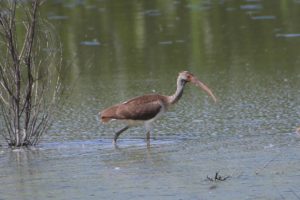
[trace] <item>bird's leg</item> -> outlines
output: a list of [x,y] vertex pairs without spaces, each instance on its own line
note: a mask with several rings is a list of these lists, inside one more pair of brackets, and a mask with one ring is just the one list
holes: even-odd
[[150,131],[147,131],[146,138],[147,142],[151,141],[150,140]]
[[150,134],[151,126],[151,122],[146,122],[145,124],[145,128],[147,133],[146,134],[146,140],[148,144],[150,141]]
[[114,136],[113,143],[115,144],[120,134],[125,131],[129,128],[129,126],[125,126],[125,127],[121,129],[117,132],[116,132]]
[[150,131],[147,131],[146,138],[147,147],[149,150],[150,146]]

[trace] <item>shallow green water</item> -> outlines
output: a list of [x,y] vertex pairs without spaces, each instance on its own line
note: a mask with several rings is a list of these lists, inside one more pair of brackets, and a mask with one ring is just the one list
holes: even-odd
[[[300,199],[300,194],[300,137],[295,134],[296,127],[300,125],[300,23],[300,3],[296,1],[266,1],[262,0],[248,1],[181,1],[177,0],[167,1],[61,1],[47,1],[42,12],[56,28],[63,46],[65,84],[73,87],[72,95],[57,117],[53,126],[40,145],[33,149],[11,150],[4,147],[0,148],[0,199]],[[117,123],[106,125],[100,124],[97,119],[98,112],[106,107],[139,95],[156,92],[171,95],[175,90],[177,73],[183,70],[189,70],[211,87],[218,99],[217,104],[195,87],[188,85],[180,102],[154,124],[151,145],[146,147],[144,127],[131,128],[121,135],[117,149],[111,144],[113,133],[123,126]],[[217,170],[222,177],[231,176],[226,181],[210,182],[206,176],[214,177]]]

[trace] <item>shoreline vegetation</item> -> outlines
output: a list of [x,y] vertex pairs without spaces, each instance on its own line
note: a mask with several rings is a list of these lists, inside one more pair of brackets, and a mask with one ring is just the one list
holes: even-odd
[[[47,131],[51,124],[52,116],[60,96],[61,90],[61,84],[59,72],[60,70],[60,62],[58,58],[60,54],[60,49],[56,47],[55,37],[46,21],[41,18],[39,12],[40,7],[44,1],[37,0],[29,1],[6,0],[1,2],[0,19],[0,40],[1,44],[0,71],[0,94],[1,122],[4,127],[1,134],[9,146],[14,147],[18,147],[36,145],[40,140],[42,135]],[[58,51],[45,51],[42,49],[55,49]]]

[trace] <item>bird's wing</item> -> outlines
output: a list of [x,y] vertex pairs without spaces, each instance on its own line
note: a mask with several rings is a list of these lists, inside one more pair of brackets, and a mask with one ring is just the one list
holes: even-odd
[[160,111],[162,108],[162,104],[158,101],[147,102],[139,104],[134,101],[129,101],[131,102],[127,102],[124,104],[120,104],[117,110],[116,115],[119,119],[141,120],[148,120],[155,117]]
[[144,95],[146,96],[137,97],[130,100],[121,104],[116,105],[106,109],[101,112],[101,121],[106,122],[112,119],[116,119],[137,120],[146,120],[150,119],[154,117],[159,113],[163,106],[163,97],[159,95]]

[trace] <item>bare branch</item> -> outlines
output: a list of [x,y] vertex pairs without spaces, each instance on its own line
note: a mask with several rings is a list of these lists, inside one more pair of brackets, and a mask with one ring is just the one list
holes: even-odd
[[[51,123],[53,113],[62,88],[60,78],[58,74],[61,62],[56,63],[55,56],[59,55],[62,56],[60,51],[56,52],[52,51],[56,41],[50,26],[46,22],[39,19],[38,11],[39,7],[44,1],[40,0],[24,1],[15,1],[4,0],[7,6],[5,14],[0,13],[0,44],[2,44],[0,51],[4,51],[0,58],[0,106],[3,111],[0,114],[4,120],[6,130],[4,136],[5,140],[11,145],[15,146],[32,145],[37,144],[44,132],[47,131]],[[25,34],[24,38],[17,38],[20,28],[25,30]],[[22,23],[18,23],[17,17],[23,16]],[[46,54],[43,49],[50,49]],[[19,49],[17,44],[21,44]],[[46,30],[39,30],[44,28]],[[43,22],[45,23],[43,28]],[[22,6],[16,5],[21,4]]]

